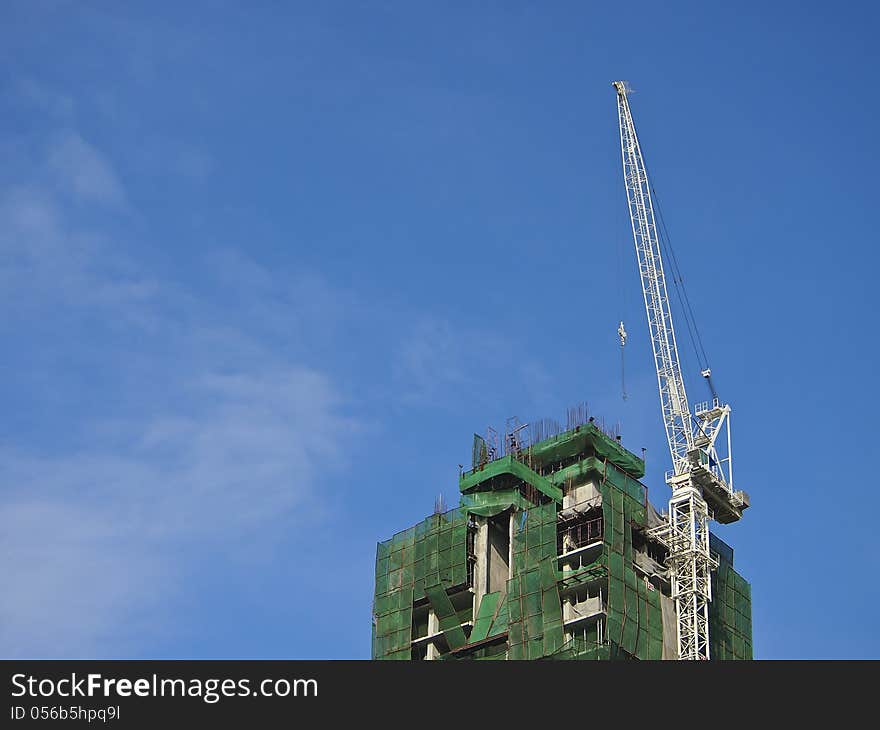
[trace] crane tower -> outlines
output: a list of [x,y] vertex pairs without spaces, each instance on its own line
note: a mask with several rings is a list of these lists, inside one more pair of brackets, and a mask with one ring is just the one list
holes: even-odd
[[[652,198],[652,191],[628,101],[629,87],[625,81],[614,81],[617,97],[623,173],[660,396],[662,414],[673,467],[665,476],[672,490],[667,523],[654,530],[654,537],[666,545],[677,618],[678,656],[684,660],[704,660],[709,658],[709,628],[708,607],[711,600],[711,571],[716,563],[709,551],[709,523],[712,518],[723,524],[738,521],[750,503],[746,492],[734,491],[730,431],[730,406],[713,395],[711,400],[697,405],[691,414],[680,364],[662,259],[661,247]],[[701,374],[708,379],[712,373],[707,367]]]

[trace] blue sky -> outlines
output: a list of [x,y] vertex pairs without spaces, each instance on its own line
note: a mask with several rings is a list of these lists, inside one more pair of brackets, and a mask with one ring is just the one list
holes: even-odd
[[[458,463],[468,463],[472,434],[509,418],[564,417],[564,407],[585,400],[609,422],[620,422],[626,447],[647,450],[649,494],[659,506],[669,498],[662,477],[668,463],[620,172],[613,79],[630,79],[636,122],[722,397],[732,402],[737,485],[751,493],[753,506],[741,523],[717,531],[735,547],[737,567],[752,581],[757,657],[878,657],[873,517],[880,506],[870,470],[877,445],[875,226],[877,11],[871,4],[755,3],[274,3],[226,4],[8,2],[0,10],[0,331],[0,525],[0,656],[12,657],[367,658],[375,543],[428,515],[438,492],[456,503]],[[616,322],[627,321],[627,402],[621,400]],[[694,359],[684,353],[691,401],[705,397]]]

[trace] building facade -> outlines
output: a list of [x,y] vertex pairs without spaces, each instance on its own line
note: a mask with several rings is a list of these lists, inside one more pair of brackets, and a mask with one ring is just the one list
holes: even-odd
[[[590,419],[547,437],[533,434],[526,445],[517,428],[506,434],[501,448],[475,435],[472,469],[460,475],[460,506],[432,516],[377,545],[372,654],[374,659],[677,659],[676,618],[662,545],[648,531],[666,520],[647,500],[643,460],[621,446],[619,437],[608,434]],[[733,550],[713,535],[709,546],[718,567],[713,571],[710,619],[710,656],[714,659],[752,659],[751,587],[733,568]]]

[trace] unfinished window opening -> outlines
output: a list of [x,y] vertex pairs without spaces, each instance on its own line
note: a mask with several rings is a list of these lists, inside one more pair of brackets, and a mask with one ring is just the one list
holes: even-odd
[[593,643],[594,628],[584,625],[574,629],[570,636],[576,641],[586,644],[589,642]]
[[668,554],[668,550],[658,543],[656,542],[648,542],[646,552],[652,559],[661,564],[665,564]]
[[645,554],[653,561],[661,565],[665,562],[668,552],[660,543],[653,539],[649,539],[642,530],[636,529],[632,529],[632,544],[634,552]]
[[607,588],[602,581],[578,587],[566,596],[566,602],[565,621],[570,622],[604,613],[606,609],[606,600]]
[[584,602],[591,598],[600,598],[604,595],[605,591],[603,583],[597,582],[581,586],[572,592],[570,600],[575,604]]
[[493,645],[487,646],[483,651],[483,656],[486,657],[498,656],[507,653],[509,646],[507,640]]
[[541,505],[549,501],[549,498],[538,489],[532,485],[526,482],[521,482],[519,485],[519,490],[523,498],[536,505]]
[[579,513],[560,522],[558,531],[557,546],[559,556],[565,554],[594,543],[602,541],[604,532],[604,520],[601,509],[591,509],[585,512]]
[[427,636],[429,628],[429,609],[427,605],[414,607],[412,617],[412,636],[414,640]]
[[487,520],[487,585],[486,589],[488,593],[499,591],[505,594],[509,575],[510,533],[510,512],[505,512]]
[[462,627],[466,636],[469,636],[473,623],[474,618],[473,609],[473,596],[471,592],[464,590],[450,595],[450,600],[455,611],[458,622]]
[[446,639],[442,634],[435,639],[432,643],[434,650],[435,655],[443,655],[448,654],[450,649]]

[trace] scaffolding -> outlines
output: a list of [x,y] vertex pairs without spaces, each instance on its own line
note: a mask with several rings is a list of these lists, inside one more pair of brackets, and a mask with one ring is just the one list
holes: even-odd
[[[460,475],[460,506],[432,516],[378,544],[373,622],[373,657],[377,659],[646,659],[677,658],[676,626],[667,548],[652,537],[652,529],[666,520],[650,504],[643,483],[644,463],[581,411],[575,413],[574,426],[536,441],[522,439],[516,449],[510,449],[509,433],[526,434],[525,427],[511,420],[506,436],[495,443],[509,446],[493,453],[482,437],[474,436],[474,468]],[[743,659],[752,658],[750,585],[733,569],[733,551],[713,535],[709,539],[715,569],[711,575],[713,601],[709,608],[713,659]]]

